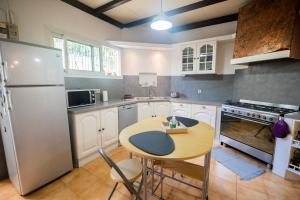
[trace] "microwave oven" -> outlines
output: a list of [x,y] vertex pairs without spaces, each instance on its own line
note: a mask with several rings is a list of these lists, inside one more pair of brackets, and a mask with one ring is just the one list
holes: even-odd
[[77,107],[91,105],[96,104],[96,91],[92,89],[83,89],[81,90],[68,90],[66,91],[67,101],[68,108],[72,108]]

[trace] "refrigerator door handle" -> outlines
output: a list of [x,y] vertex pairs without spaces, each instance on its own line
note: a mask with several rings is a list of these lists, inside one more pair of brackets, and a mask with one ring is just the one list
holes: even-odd
[[12,110],[13,107],[11,98],[11,94],[10,90],[7,90],[7,97],[8,109],[11,110]]
[[5,61],[3,63],[3,76],[4,82],[7,82],[8,80],[8,63],[9,62]]

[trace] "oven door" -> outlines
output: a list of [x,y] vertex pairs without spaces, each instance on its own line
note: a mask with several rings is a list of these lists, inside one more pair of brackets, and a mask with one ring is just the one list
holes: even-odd
[[75,91],[70,90],[72,91],[67,91],[67,94],[68,108],[78,107],[81,106],[90,105],[92,103],[91,92],[90,90],[73,90]]
[[240,116],[229,113],[222,112],[221,129],[221,142],[227,144],[247,153],[264,161],[268,163],[272,163],[272,158],[274,153],[275,139],[272,134],[272,128],[273,124],[268,122],[252,119],[242,116]]

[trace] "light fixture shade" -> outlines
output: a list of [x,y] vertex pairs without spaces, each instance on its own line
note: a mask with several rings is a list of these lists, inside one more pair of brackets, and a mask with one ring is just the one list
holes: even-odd
[[171,28],[172,27],[172,23],[164,18],[165,17],[159,17],[155,19],[151,24],[151,28],[155,30],[166,30]]

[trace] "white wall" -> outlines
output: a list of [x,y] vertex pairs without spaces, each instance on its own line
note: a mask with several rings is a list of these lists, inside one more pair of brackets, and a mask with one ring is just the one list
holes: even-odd
[[102,43],[105,39],[120,40],[121,36],[121,30],[118,28],[79,10],[59,0],[9,0],[11,9],[14,13],[16,22],[19,28],[19,36],[21,41],[23,41],[45,45],[51,45],[51,33],[52,31],[66,34],[84,41],[94,43]]
[[202,39],[231,34],[235,33],[236,31],[237,22],[231,22],[227,23],[204,27],[203,28],[193,29],[188,31],[184,31],[172,34],[172,43],[176,43],[189,41]]
[[140,71],[141,72],[154,72],[156,73],[160,76],[166,76],[171,74],[171,52],[169,51],[156,51],[152,50],[132,49],[123,49],[122,54],[122,60],[123,74],[126,75],[138,75]]
[[122,29],[122,41],[138,42],[155,43],[169,44],[172,43],[172,38],[171,33],[170,33],[167,31],[160,31],[154,30],[150,28],[150,24],[147,24],[143,25],[127,29],[127,28]]

